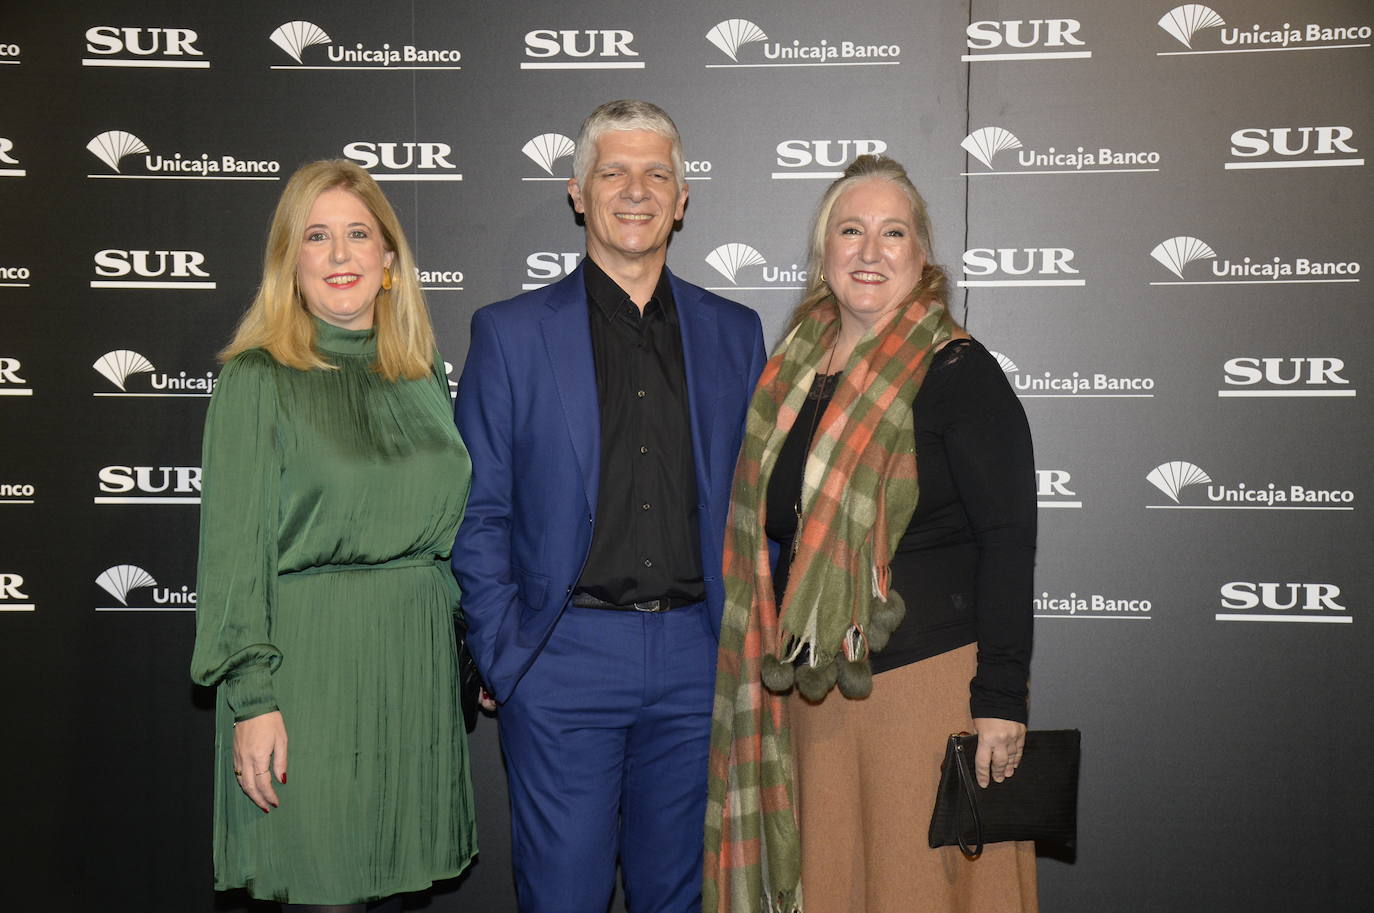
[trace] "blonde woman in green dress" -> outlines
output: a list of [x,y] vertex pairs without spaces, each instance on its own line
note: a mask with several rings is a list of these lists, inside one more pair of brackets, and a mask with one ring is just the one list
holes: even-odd
[[211,401],[205,427],[197,627],[191,677],[218,690],[213,848],[217,890],[245,887],[253,897],[281,901],[287,911],[363,911],[370,902],[393,898],[383,909],[399,909],[400,894],[461,873],[477,852],[467,749],[459,705],[453,624],[459,596],[447,559],[470,489],[470,460],[453,424],[448,386],[410,252],[394,212],[369,174],[348,161],[321,161],[303,166],[288,182],[271,221],[261,287],[222,356],[226,362]]

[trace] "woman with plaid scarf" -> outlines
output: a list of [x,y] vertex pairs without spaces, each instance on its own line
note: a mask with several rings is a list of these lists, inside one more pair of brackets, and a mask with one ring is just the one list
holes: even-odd
[[735,480],[724,562],[727,600],[721,635],[710,769],[704,892],[705,910],[721,913],[961,913],[1037,910],[1033,846],[995,843],[971,861],[954,848],[928,849],[925,842],[946,737],[963,729],[980,734],[976,773],[981,784],[1014,776],[1025,734],[1036,510],[1030,434],[1023,411],[994,356],[967,335],[948,314],[946,273],[928,261],[932,246],[926,206],[901,165],[884,157],[860,156],[824,194],[812,234],[808,290],[753,396]]

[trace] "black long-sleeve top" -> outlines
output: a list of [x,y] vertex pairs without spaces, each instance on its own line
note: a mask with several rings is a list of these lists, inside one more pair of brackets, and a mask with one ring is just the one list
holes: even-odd
[[661,273],[654,294],[641,313],[631,297],[588,257],[584,269],[600,417],[600,468],[596,520],[589,553],[577,590],[617,605],[667,598],[687,604],[705,599],[698,532],[697,497],[684,357],[678,315],[666,269]]
[[[919,493],[917,508],[891,562],[892,586],[905,600],[908,614],[883,651],[872,656],[873,671],[878,674],[976,642],[978,646],[977,672],[970,686],[970,715],[1025,722],[1033,620],[1032,605],[1036,515],[1032,445],[1024,411],[993,356],[975,340],[954,340],[937,352],[913,404]],[[827,406],[839,375],[819,378],[798,416],[768,482],[766,534],[782,546],[774,583],[779,600],[786,587],[806,450],[815,428],[817,411]]]

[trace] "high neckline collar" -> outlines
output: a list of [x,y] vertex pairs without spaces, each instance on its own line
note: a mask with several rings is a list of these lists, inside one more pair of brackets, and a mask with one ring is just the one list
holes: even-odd
[[374,329],[354,330],[336,326],[311,314],[315,329],[315,344],[318,350],[345,355],[370,355],[376,353],[376,339]]

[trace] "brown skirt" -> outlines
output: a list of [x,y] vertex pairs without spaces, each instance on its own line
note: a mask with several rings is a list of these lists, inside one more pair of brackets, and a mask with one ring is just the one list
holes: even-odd
[[848,700],[834,690],[818,705],[792,695],[788,709],[796,771],[801,828],[804,913],[1035,913],[1038,909],[1033,843],[990,843],[976,860],[966,859],[957,847],[927,848],[927,835],[946,739],[951,732],[974,731],[968,705],[968,684],[975,672],[976,645],[970,645],[875,676],[872,695],[864,700]]

